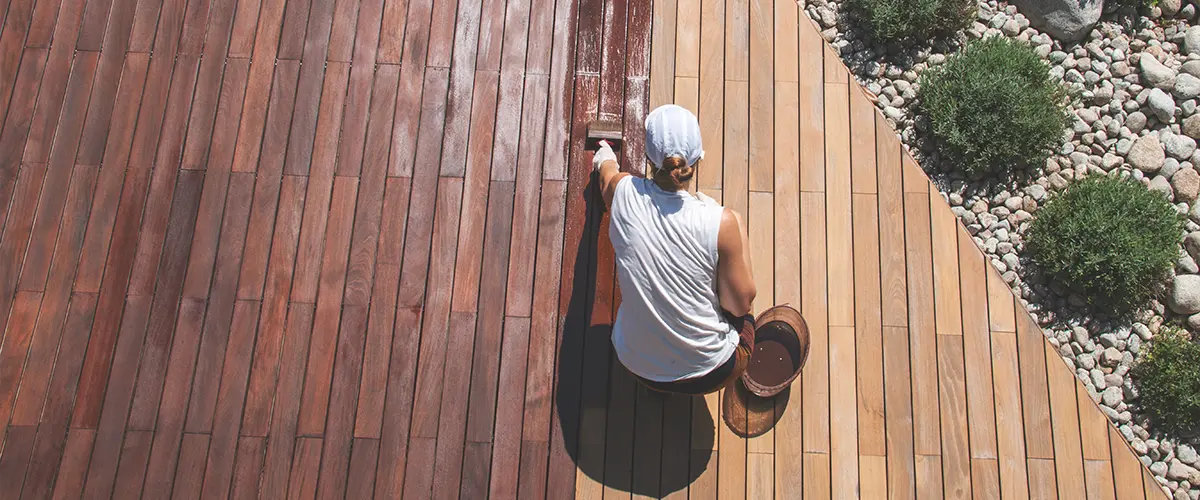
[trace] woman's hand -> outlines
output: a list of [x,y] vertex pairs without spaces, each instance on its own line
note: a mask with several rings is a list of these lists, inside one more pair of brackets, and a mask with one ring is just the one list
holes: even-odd
[[608,142],[603,140],[599,142],[599,148],[595,153],[593,157],[593,167],[595,171],[599,171],[604,162],[610,161],[617,162],[617,158],[614,152]]

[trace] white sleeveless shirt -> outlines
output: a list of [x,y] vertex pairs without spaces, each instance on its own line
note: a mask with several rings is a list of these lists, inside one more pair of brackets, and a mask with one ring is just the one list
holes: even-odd
[[618,181],[610,212],[610,238],[614,249],[622,300],[613,329],[612,341],[619,360],[633,373],[651,381],[668,382],[704,375],[730,359],[738,344],[738,334],[722,316],[716,289],[717,243],[723,208],[710,199],[703,201],[685,191],[671,192],[661,189],[650,180],[629,176]]

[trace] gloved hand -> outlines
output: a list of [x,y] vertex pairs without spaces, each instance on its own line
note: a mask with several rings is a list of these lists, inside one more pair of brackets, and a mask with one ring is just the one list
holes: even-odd
[[617,161],[617,157],[607,141],[599,141],[599,148],[595,153],[593,157],[593,167],[597,172],[605,161]]

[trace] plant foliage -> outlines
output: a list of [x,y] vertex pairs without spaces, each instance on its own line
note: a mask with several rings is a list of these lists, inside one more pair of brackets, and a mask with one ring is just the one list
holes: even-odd
[[975,0],[847,0],[848,9],[872,37],[885,42],[902,42],[908,40],[925,40],[931,37],[955,32],[970,26],[976,15],[977,4]]
[[1138,386],[1142,406],[1156,421],[1167,429],[1187,434],[1200,430],[1200,344],[1189,340],[1186,333],[1176,328],[1164,327],[1143,352],[1143,357],[1134,368],[1132,373]]
[[942,65],[925,71],[921,76],[920,87],[921,110],[929,119],[932,138],[944,161],[975,177],[1043,164],[1052,152],[1060,146],[1070,119],[1070,92],[1062,83],[1051,77],[1048,65],[1025,43],[1001,37],[994,37],[972,42]]
[[1091,305],[1120,314],[1136,309],[1160,292],[1178,255],[1178,240],[1184,222],[1169,201],[1159,193],[1150,191],[1137,181],[1095,175],[1076,183],[1040,210],[1029,231],[1026,249],[1045,277],[1061,284],[1084,297]]

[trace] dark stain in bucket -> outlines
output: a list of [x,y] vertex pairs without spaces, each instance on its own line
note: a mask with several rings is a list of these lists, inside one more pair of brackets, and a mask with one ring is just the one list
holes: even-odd
[[790,326],[785,323],[774,321],[758,329],[756,333],[755,349],[750,361],[748,371],[749,377],[759,384],[769,387],[777,386],[783,383],[796,372],[800,354],[800,347],[796,339],[796,335]]

